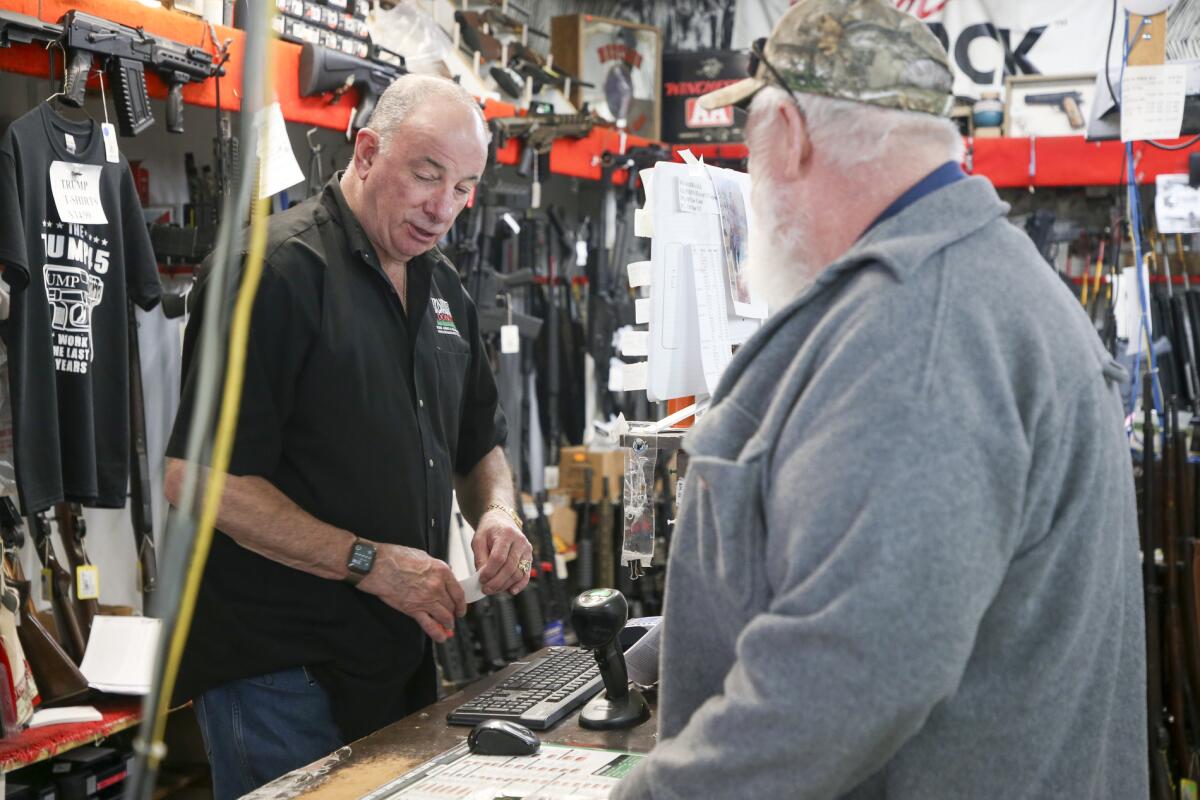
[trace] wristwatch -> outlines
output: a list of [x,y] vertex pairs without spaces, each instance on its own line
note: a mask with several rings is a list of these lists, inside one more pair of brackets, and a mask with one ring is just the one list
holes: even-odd
[[369,542],[356,538],[351,548],[346,566],[348,571],[344,581],[352,585],[357,585],[362,579],[368,575],[372,568],[376,557],[376,546]]

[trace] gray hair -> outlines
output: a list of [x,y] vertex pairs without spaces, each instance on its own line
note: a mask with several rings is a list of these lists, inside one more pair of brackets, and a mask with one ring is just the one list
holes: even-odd
[[478,119],[487,142],[491,141],[491,134],[479,102],[457,82],[441,77],[428,75],[406,74],[392,82],[379,98],[367,125],[378,134],[385,147],[396,130],[415,109],[427,107],[430,102],[457,103],[474,111]]
[[[882,158],[887,151],[901,142],[938,151],[948,161],[961,162],[964,152],[963,139],[956,126],[948,119],[921,112],[904,111],[806,93],[793,93],[803,113],[814,148],[824,151],[835,164],[845,168],[852,168]],[[769,85],[757,93],[751,105],[751,114],[771,114],[782,105],[791,102],[785,89]]]

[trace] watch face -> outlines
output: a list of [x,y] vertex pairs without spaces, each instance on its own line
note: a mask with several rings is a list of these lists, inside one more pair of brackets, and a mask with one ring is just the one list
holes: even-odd
[[352,549],[349,561],[347,566],[349,570],[365,575],[371,570],[376,552],[375,547],[369,544],[363,543],[355,543]]

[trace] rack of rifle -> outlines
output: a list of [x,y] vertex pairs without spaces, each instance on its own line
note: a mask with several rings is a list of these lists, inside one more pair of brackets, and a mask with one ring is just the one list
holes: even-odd
[[533,497],[537,515],[525,521],[525,531],[534,546],[535,556],[529,585],[515,597],[504,593],[487,596],[469,606],[466,616],[456,621],[455,636],[435,649],[445,686],[458,690],[473,681],[547,645],[576,642],[569,626],[570,597],[593,587],[617,587],[630,602],[631,618],[660,614],[670,511],[674,500],[670,467],[665,460],[660,466],[656,495],[656,567],[636,581],[620,563],[623,511],[619,486],[611,486],[607,476],[601,480],[600,500],[592,502],[594,480],[590,469],[585,471],[583,500],[576,501],[575,557],[564,580],[559,575],[549,520],[544,512],[547,498],[544,492]]

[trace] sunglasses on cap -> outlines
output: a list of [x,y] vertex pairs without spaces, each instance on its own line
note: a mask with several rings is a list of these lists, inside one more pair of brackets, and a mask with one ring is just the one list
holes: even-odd
[[780,73],[774,67],[765,56],[765,48],[767,41],[767,37],[760,37],[753,42],[751,46],[748,67],[749,77],[758,77],[759,65],[765,66],[778,87],[784,90],[800,112],[803,118],[803,109],[799,102]]

